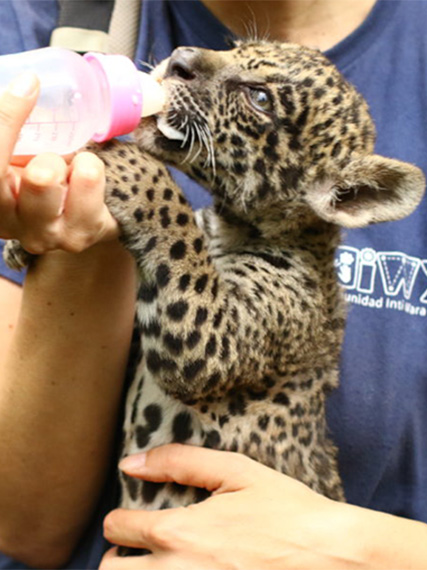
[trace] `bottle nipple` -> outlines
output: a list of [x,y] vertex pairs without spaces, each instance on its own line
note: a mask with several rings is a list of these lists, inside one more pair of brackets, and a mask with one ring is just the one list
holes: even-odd
[[160,112],[165,105],[166,97],[165,91],[158,81],[148,74],[143,72],[138,72],[142,91],[142,106],[141,117],[146,117]]

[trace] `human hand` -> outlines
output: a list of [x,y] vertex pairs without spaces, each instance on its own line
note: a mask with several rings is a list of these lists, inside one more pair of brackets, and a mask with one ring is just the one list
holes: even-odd
[[121,467],[128,475],[156,482],[170,481],[205,488],[212,492],[212,496],[204,502],[184,508],[150,512],[119,509],[113,511],[105,518],[104,531],[106,538],[114,544],[151,550],[152,554],[142,557],[118,558],[116,548],[110,549],[103,559],[99,570],[176,570],[221,570],[235,568],[250,570],[283,570],[287,568],[334,569],[352,568],[361,561],[359,534],[355,534],[351,525],[352,518],[346,515],[347,505],[336,503],[317,494],[301,483],[238,454],[180,445],[169,445],[148,451],[143,462],[143,455],[131,456],[122,461]]
[[92,153],[83,152],[67,159],[51,153],[45,153],[35,157],[22,157],[18,160],[11,156],[20,131],[36,102],[39,87],[37,78],[32,74],[23,74],[0,95],[0,139],[2,147],[0,153],[0,238],[17,238],[28,252],[38,254],[57,249],[73,252],[79,252],[98,242],[115,238],[118,234],[117,224],[104,203],[105,172],[103,162]]

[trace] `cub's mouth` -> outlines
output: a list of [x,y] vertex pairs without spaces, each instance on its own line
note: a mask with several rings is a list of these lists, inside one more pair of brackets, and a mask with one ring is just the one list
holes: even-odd
[[166,93],[166,100],[165,105],[162,111],[152,117],[154,119],[156,130],[156,135],[174,143],[179,142],[181,147],[184,147],[187,141],[186,132],[186,126],[189,120],[186,109],[181,96],[179,94],[181,90],[186,88],[164,77],[159,79]]
[[184,151],[185,143],[185,135],[168,123],[166,116],[158,114],[154,116],[146,117],[141,120],[137,130],[134,134],[134,138],[143,149],[156,155],[164,151],[169,151],[175,154]]
[[185,133],[173,126],[169,123],[167,118],[163,115],[158,115],[156,119],[157,121],[157,129],[163,136],[169,140],[174,141],[180,141],[185,145]]
[[144,121],[141,125],[141,130],[140,135],[143,139],[151,132],[151,144],[154,145],[154,151],[163,152],[167,152],[168,154],[179,155],[179,160],[183,160],[182,155],[189,152],[191,144],[184,130],[180,130],[171,124],[166,113],[162,113],[150,118],[149,122]]
[[167,101],[164,110],[156,115],[142,119],[137,132],[137,139],[140,145],[148,151],[160,156],[165,152],[167,160],[177,161],[182,164],[200,162],[204,167],[209,166],[215,171],[215,154],[212,134],[205,114],[201,112],[200,107],[187,90],[184,95],[182,86],[171,83],[169,87]]
[[185,110],[181,108],[175,109],[171,101],[173,100],[173,90],[169,88],[165,108],[158,114],[142,118],[136,133],[138,141],[149,150],[154,150],[151,145],[164,149],[169,149],[175,151],[183,150],[188,142],[185,127],[189,120],[185,114]]

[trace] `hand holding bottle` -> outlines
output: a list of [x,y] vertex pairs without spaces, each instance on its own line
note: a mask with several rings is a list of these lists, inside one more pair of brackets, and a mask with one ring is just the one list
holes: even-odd
[[15,79],[0,96],[0,204],[0,238],[17,238],[30,253],[40,254],[56,249],[79,252],[98,242],[115,238],[118,234],[117,224],[108,211],[104,203],[105,178],[103,164],[94,154],[83,152],[68,160],[52,153],[46,153],[12,162],[21,166],[11,166],[13,151],[21,129],[35,105],[38,94],[39,84],[36,76],[28,72]]

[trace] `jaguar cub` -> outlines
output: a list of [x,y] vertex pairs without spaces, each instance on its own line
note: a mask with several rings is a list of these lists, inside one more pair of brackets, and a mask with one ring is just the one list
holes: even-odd
[[[135,316],[140,345],[134,376],[128,392],[124,428],[123,456],[173,441],[240,452],[300,480],[317,491],[339,501],[344,499],[334,446],[328,437],[325,421],[325,397],[337,384],[337,367],[345,319],[344,302],[334,273],[334,253],[340,239],[340,226],[352,228],[404,217],[412,212],[423,196],[424,178],[419,168],[373,154],[375,131],[365,101],[320,52],[292,44],[247,42],[225,52],[180,47],[154,71],[168,93],[165,110],[157,116],[142,120],[133,145],[116,142],[93,148],[106,163],[108,177],[107,204],[120,224],[123,242],[135,257],[140,279]],[[122,477],[122,507],[155,509],[189,504],[202,498],[200,491],[173,484],[148,483]],[[211,191],[213,207],[194,213],[164,165],[175,165]],[[11,244],[6,255],[12,266],[22,264],[22,250]]]

